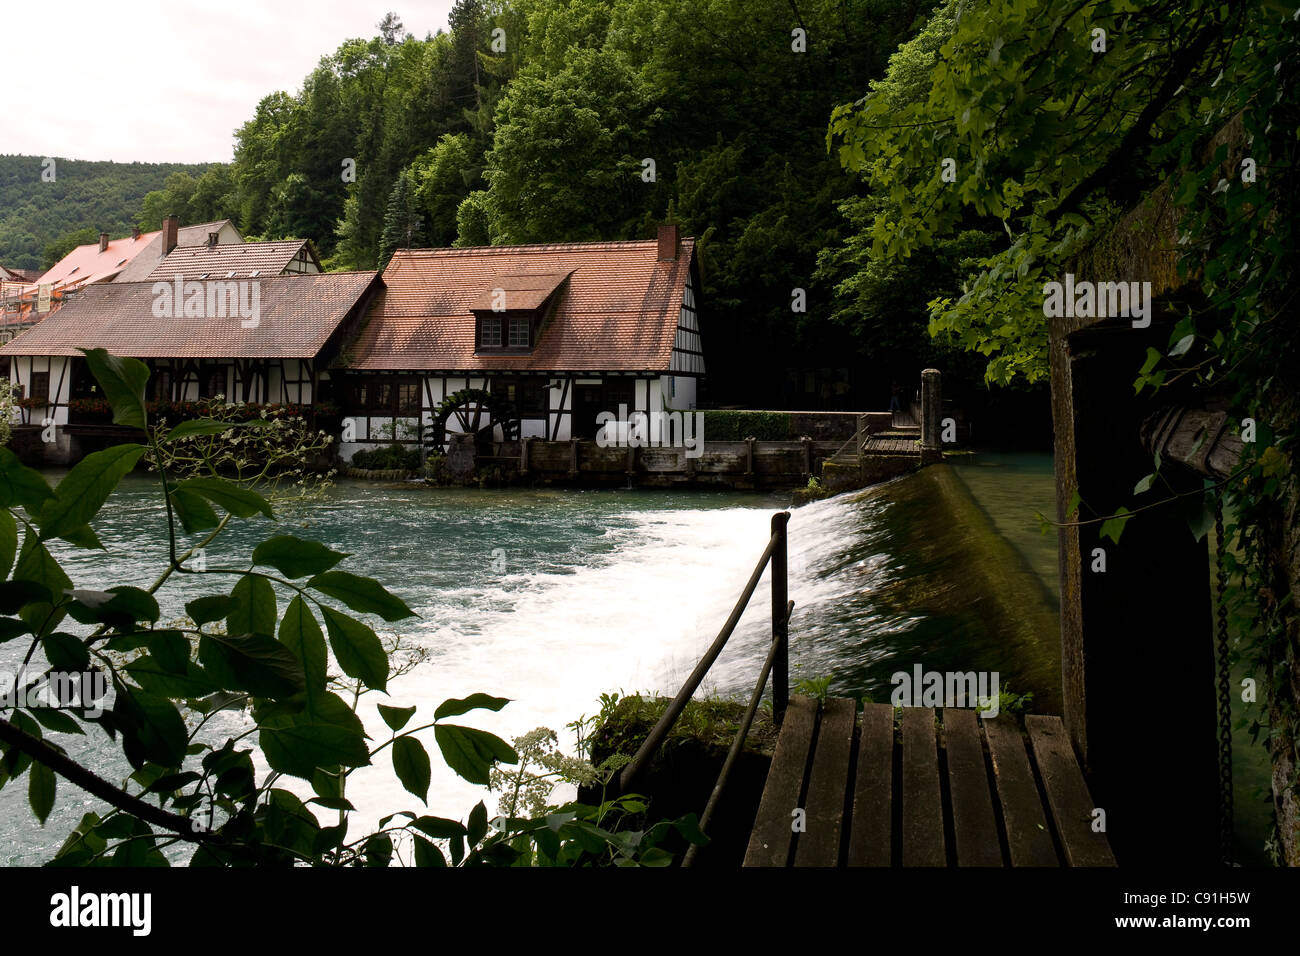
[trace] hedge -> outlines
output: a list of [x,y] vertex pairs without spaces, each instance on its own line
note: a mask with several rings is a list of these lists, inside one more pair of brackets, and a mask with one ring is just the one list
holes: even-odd
[[418,470],[421,464],[419,447],[407,448],[399,444],[393,444],[389,446],[372,450],[361,450],[354,453],[349,463],[355,468],[371,470]]
[[763,411],[710,410],[704,412],[703,436],[706,441],[737,441],[749,438],[766,441],[783,441],[791,439],[791,417],[788,413]]

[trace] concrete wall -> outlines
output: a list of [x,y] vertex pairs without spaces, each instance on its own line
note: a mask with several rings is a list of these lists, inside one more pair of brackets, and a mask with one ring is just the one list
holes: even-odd
[[534,441],[527,442],[527,477],[544,483],[625,484],[630,480],[640,486],[712,486],[742,488],[787,488],[805,484],[810,475],[819,473],[823,461],[839,448],[838,442],[709,442],[699,457],[688,457],[684,447],[600,447],[595,441]]

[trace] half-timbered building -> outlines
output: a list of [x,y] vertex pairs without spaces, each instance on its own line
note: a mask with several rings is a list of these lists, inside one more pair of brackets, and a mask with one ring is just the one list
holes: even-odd
[[419,441],[442,429],[450,403],[480,404],[482,391],[493,396],[487,414],[496,420],[492,435],[497,440],[533,437],[554,440],[597,437],[601,412],[617,415],[694,409],[704,367],[697,311],[699,280],[692,239],[680,237],[677,226],[661,226],[656,240],[403,250],[393,255],[357,340],[345,347],[330,380],[334,396],[353,426],[339,450],[345,459],[358,450],[394,440]]
[[[216,281],[177,280],[182,293],[172,302],[170,282],[100,283],[84,289],[62,307],[0,349],[11,360],[10,379],[22,389],[22,424],[54,427],[55,447],[47,449],[46,461],[75,460],[85,438],[110,432],[107,407],[78,349],[103,348],[114,354],[142,359],[151,369],[148,398],[162,407],[222,395],[227,402],[272,403],[313,406],[344,341],[351,337],[378,282],[378,272],[355,272],[274,275]],[[255,312],[241,306],[255,300]]]

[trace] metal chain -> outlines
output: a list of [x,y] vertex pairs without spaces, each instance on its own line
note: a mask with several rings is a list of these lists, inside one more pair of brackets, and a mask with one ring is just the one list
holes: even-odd
[[1224,551],[1226,547],[1222,503],[1216,499],[1215,514],[1217,590],[1217,672],[1216,679],[1219,719],[1220,817],[1220,847],[1222,863],[1230,866],[1233,862],[1233,793],[1231,715],[1231,680],[1229,654],[1228,613],[1226,603],[1228,576],[1225,570]]

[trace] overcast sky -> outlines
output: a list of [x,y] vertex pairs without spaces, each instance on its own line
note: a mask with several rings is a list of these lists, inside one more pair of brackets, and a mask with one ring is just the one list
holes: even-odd
[[4,88],[7,118],[0,136],[0,153],[96,160],[198,163],[232,160],[234,131],[251,117],[259,100],[277,89],[295,93],[322,56],[333,53],[345,38],[377,36],[376,25],[390,9],[400,16],[407,31],[420,38],[445,28],[453,0],[121,0],[6,0],[4,15]]

